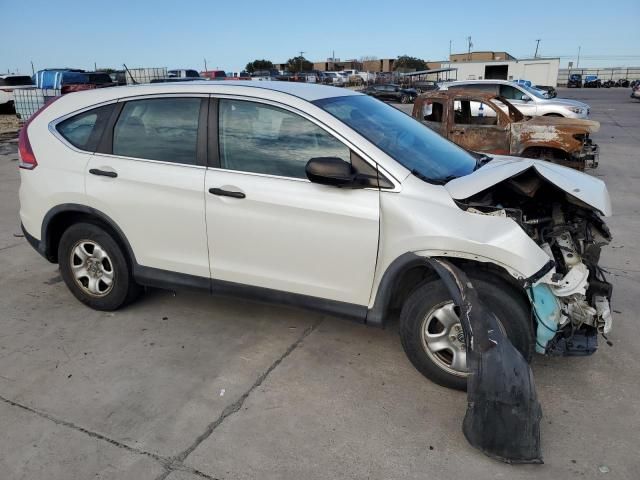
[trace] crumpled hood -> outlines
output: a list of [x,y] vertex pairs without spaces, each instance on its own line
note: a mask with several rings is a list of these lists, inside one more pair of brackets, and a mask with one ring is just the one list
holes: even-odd
[[601,180],[584,173],[546,161],[533,159],[495,155],[491,161],[471,174],[451,180],[445,187],[453,199],[462,200],[470,197],[531,168],[535,169],[539,175],[563,191],[595,209],[605,216],[610,216],[612,213],[611,200],[605,183]]

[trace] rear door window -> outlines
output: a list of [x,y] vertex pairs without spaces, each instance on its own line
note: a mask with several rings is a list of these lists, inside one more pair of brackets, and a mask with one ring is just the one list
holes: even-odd
[[136,100],[127,102],[123,108],[114,129],[113,140],[113,154],[115,155],[193,165],[197,164],[197,142],[199,117],[202,99],[195,98],[167,98]]
[[83,112],[61,122],[56,127],[57,131],[72,145],[76,148],[90,152],[94,152],[96,149],[112,110],[114,104],[110,104]]

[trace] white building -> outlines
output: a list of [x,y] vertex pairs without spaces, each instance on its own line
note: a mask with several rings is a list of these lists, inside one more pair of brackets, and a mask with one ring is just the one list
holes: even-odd
[[480,61],[442,62],[442,68],[457,68],[457,80],[478,80],[487,79],[520,80],[518,79],[528,80],[537,85],[552,86],[557,86],[560,58],[536,58],[534,59],[519,59]]

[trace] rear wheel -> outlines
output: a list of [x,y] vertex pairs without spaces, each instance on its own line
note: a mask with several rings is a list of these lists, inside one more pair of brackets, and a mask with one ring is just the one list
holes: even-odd
[[73,225],[66,230],[61,237],[58,250],[58,258],[61,274],[66,284],[76,298],[87,305],[97,310],[115,310],[134,300],[140,294],[141,289],[133,280],[124,252],[112,236],[106,231],[100,227],[89,223],[79,223]]
[[[462,390],[466,389],[468,373],[466,359],[465,339],[460,322],[449,294],[442,281],[434,280],[423,284],[416,288],[406,301],[402,309],[400,320],[400,334],[403,347],[412,364],[427,378],[442,386]],[[529,305],[514,288],[498,277],[478,272],[469,276],[485,305],[494,312],[512,344],[522,353],[525,359],[529,361],[533,352],[534,335],[531,325]]]

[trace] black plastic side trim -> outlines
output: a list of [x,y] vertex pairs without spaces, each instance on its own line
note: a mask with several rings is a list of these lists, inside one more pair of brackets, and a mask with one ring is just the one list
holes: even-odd
[[293,306],[355,320],[364,323],[367,312],[367,306],[353,304],[304,295],[292,293],[266,288],[240,284],[221,280],[212,280],[208,278],[163,270],[136,264],[133,268],[133,274],[137,283],[146,286],[171,290],[180,289],[207,291],[213,295],[247,299],[272,304]]
[[21,222],[21,229],[27,242],[41,255],[45,258],[47,258],[42,248],[42,242],[27,232],[27,231],[23,224]]
[[133,267],[133,274],[134,278],[140,285],[172,290],[174,289],[203,290],[209,292],[211,291],[211,282],[209,278],[174,272],[140,265],[136,263]]
[[417,266],[428,266],[424,258],[417,255],[411,252],[407,252],[395,259],[389,266],[384,273],[377,291],[374,306],[368,310],[366,318],[366,323],[374,326],[384,326],[385,318],[390,302],[394,284],[401,273],[409,268]]
[[230,296],[250,299],[262,302],[299,307],[320,312],[351,319],[359,322],[364,323],[367,313],[367,307],[363,305],[359,305],[316,297],[298,294],[260,287],[246,285],[220,280],[213,279],[211,283],[212,291],[212,295]]

